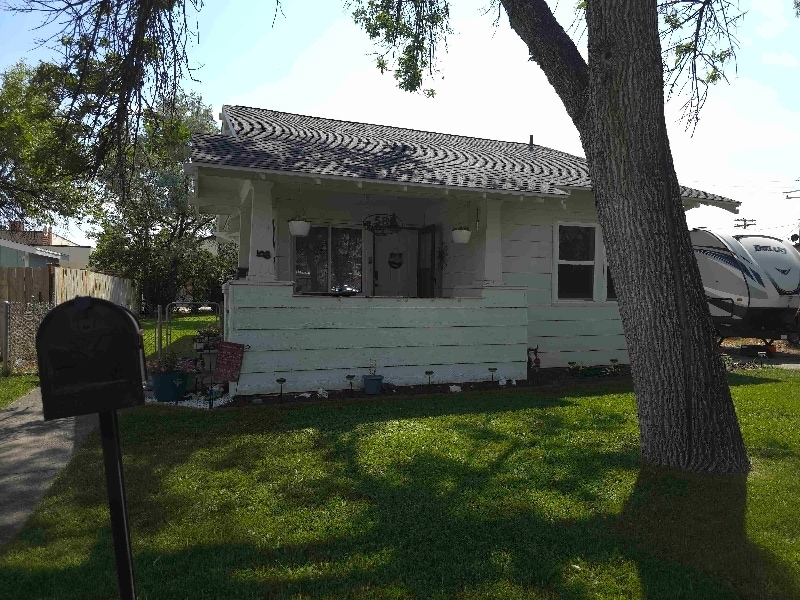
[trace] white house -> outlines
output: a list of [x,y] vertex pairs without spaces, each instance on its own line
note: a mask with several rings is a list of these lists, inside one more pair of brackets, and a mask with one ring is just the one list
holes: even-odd
[[[355,375],[358,384],[372,362],[387,381],[400,385],[423,383],[428,369],[436,382],[488,380],[490,366],[505,378],[525,378],[529,348],[538,346],[542,367],[565,366],[571,361],[593,365],[628,360],[611,276],[608,272],[585,159],[529,143],[505,142],[327,119],[237,106],[224,106],[221,135],[195,135],[188,171],[196,178],[194,204],[199,212],[217,215],[217,238],[240,242],[239,277],[226,285],[224,339],[246,345],[241,376],[233,391],[242,395],[278,391],[277,378],[286,378],[285,391],[348,388],[347,374]],[[737,213],[738,201],[683,187],[684,206],[714,205]],[[291,236],[288,222],[299,215],[312,224],[307,236]],[[472,230],[468,243],[453,243],[451,229],[462,225]]]

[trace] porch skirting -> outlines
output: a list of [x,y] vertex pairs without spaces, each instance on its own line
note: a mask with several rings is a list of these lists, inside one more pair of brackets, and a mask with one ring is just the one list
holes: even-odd
[[432,370],[434,383],[477,381],[490,379],[489,367],[496,368],[495,378],[522,379],[526,377],[528,309],[525,287],[487,286],[478,297],[452,298],[407,298],[294,296],[291,282],[258,282],[239,280],[226,284],[225,340],[246,345],[239,382],[231,384],[232,393],[246,395],[274,393],[281,389],[276,379],[285,377],[284,391],[297,392],[325,389],[344,389],[350,387],[346,375],[355,375],[354,387],[361,387],[362,377],[373,363],[386,382],[398,385],[419,385],[428,381],[425,371]]

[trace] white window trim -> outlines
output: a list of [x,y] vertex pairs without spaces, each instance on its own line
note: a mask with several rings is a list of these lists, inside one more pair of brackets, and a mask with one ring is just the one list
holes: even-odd
[[[355,224],[339,223],[340,224],[322,223],[316,223],[312,222],[310,227],[324,227],[328,229],[328,239],[327,244],[328,254],[327,258],[328,264],[328,288],[330,287],[331,279],[330,267],[332,255],[332,246],[331,242],[332,238],[332,229],[337,228],[356,229],[361,230],[362,236],[362,286],[362,291],[353,296],[365,296],[365,279],[366,275],[365,270],[366,258],[365,245],[366,241],[365,236],[365,230],[361,227]],[[291,235],[291,241],[290,245],[291,251],[291,259],[289,267],[290,276],[294,285],[294,281],[296,270],[296,258],[297,254],[296,247],[296,237]],[[299,293],[293,292],[293,295],[301,296],[305,294]]]
[[[614,305],[618,304],[616,298],[609,299],[606,297],[607,291],[607,264],[605,248],[603,243],[601,229],[598,223],[565,221],[554,222],[553,233],[553,254],[552,287],[551,292],[553,304],[559,304],[576,306],[583,305],[595,305],[600,303]],[[570,264],[594,265],[594,272],[593,299],[562,299],[558,297],[559,247],[559,235],[561,226],[591,227],[595,229],[595,248],[593,261],[569,261]]]

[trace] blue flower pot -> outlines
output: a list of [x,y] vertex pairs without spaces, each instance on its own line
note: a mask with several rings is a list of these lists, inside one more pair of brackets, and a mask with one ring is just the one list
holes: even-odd
[[174,403],[181,399],[185,393],[187,388],[187,374],[178,372],[170,372],[166,373],[157,373],[152,375],[152,384],[154,396],[158,402]]
[[362,376],[365,393],[369,395],[375,395],[380,394],[382,386],[383,379],[383,375],[364,375]]

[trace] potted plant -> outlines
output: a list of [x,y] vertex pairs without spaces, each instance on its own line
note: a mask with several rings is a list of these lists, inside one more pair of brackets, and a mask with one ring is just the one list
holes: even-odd
[[369,395],[375,395],[380,394],[384,376],[376,374],[377,364],[373,359],[369,366],[369,374],[362,376],[365,393]]
[[471,236],[471,232],[468,226],[463,225],[459,225],[452,228],[452,239],[454,243],[467,244]]
[[296,236],[303,237],[308,235],[311,225],[302,209],[299,209],[288,221],[289,228],[291,235]]
[[167,352],[161,357],[147,362],[147,370],[151,377],[154,396],[158,402],[177,402],[186,392],[189,376],[197,371],[191,360],[179,359],[173,352]]

